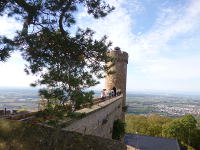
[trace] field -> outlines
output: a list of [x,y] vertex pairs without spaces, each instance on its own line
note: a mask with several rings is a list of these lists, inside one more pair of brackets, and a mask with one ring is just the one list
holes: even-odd
[[35,89],[7,89],[1,88],[0,91],[0,110],[4,109],[6,108],[10,110],[14,109],[21,110],[35,109],[38,108],[37,100],[38,102],[39,98],[39,95],[38,97],[37,90]]

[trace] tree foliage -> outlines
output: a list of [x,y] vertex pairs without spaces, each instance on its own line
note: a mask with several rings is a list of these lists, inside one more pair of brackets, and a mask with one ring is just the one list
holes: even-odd
[[[168,123],[164,125],[163,129],[163,133],[164,137],[175,138],[179,140],[179,142],[183,144],[183,146],[194,146],[192,147],[196,148],[196,145],[194,144],[192,144],[192,142],[197,143],[194,141],[199,141],[200,139],[196,135],[195,131],[198,131],[199,129],[198,130],[196,126],[197,122],[196,119],[191,115],[186,115],[182,117],[174,120],[173,121]],[[198,139],[194,139],[195,136]]]
[[[110,66],[106,66],[107,62],[112,61],[112,58],[108,57],[107,53],[112,43],[107,42],[107,37],[105,36],[98,40],[93,39],[94,31],[88,28],[84,30],[79,28],[76,31],[74,26],[76,22],[74,15],[78,8],[86,8],[88,13],[92,15],[97,19],[105,16],[113,10],[114,8],[102,0],[26,0],[4,0],[0,2],[0,15],[6,15],[24,23],[23,27],[12,40],[5,36],[0,36],[0,61],[5,61],[9,58],[11,53],[16,50],[20,51],[23,57],[28,63],[25,68],[26,73],[36,75],[40,78],[32,84],[32,86],[43,85],[48,88],[40,91],[40,94],[50,102],[50,100],[54,99],[58,100],[58,104],[64,105],[64,103],[75,99],[84,101],[86,99],[91,100],[91,93],[85,92],[83,90],[99,83],[96,79],[104,77],[104,72],[108,72]],[[76,103],[76,108],[79,108],[80,102]]]
[[178,139],[179,142],[183,148],[184,149],[199,150],[200,148],[200,128],[197,127],[197,120],[191,115],[186,115],[182,117],[178,118],[160,117],[162,116],[154,115],[147,116],[131,115],[126,115],[126,132],[134,134],[138,133],[140,134],[154,136],[158,136],[168,138],[173,138]]
[[134,134],[138,133],[146,135],[155,136],[162,136],[162,128],[163,124],[164,124],[172,120],[172,119],[168,117],[164,118],[160,117],[162,116],[155,115],[151,115],[147,117],[148,116],[131,115],[126,115],[126,124],[127,122],[126,131],[128,133],[134,133]]

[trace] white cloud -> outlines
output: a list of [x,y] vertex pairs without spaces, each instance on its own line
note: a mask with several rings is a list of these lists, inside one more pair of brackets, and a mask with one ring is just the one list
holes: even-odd
[[21,87],[29,87],[30,83],[32,83],[36,78],[37,77],[29,76],[24,72],[24,67],[25,61],[23,61],[19,53],[13,53],[12,56],[6,63],[0,62],[0,86],[3,87],[14,87],[12,86]]
[[14,35],[17,29],[18,30],[22,28],[22,25],[14,19],[10,18],[5,17],[7,16],[4,16],[0,17],[0,36],[5,35],[10,38],[14,37]]
[[[134,50],[136,51],[130,51],[136,58],[136,60],[141,60],[141,53],[143,52],[144,55],[148,55],[146,57],[147,57],[158,54],[168,47],[168,43],[170,40],[174,40],[177,36],[182,36],[180,35],[186,34],[195,30],[199,31],[200,23],[200,0],[191,0],[189,5],[186,9],[184,5],[182,8],[176,9],[175,8],[171,9],[170,8],[162,10],[160,16],[157,20],[153,28],[146,34],[139,36],[137,40],[137,44],[133,45]],[[142,57],[145,57],[145,56],[142,55]]]
[[[116,6],[116,10],[110,14],[103,20],[93,21],[89,20],[89,16],[83,15],[80,24],[85,27],[90,27],[96,31],[99,36],[104,34],[108,35],[114,46],[120,46],[122,50],[127,51],[130,57],[129,62],[128,89],[133,89],[133,85],[137,88],[143,88],[162,89],[164,84],[170,84],[165,88],[178,89],[185,89],[194,88],[199,89],[198,82],[192,83],[193,78],[197,80],[200,76],[199,65],[200,65],[199,56],[193,56],[192,53],[186,58],[182,58],[182,55],[174,57],[169,57],[174,53],[171,49],[175,50],[172,45],[169,44],[170,41],[176,41],[176,50],[180,52],[180,49],[190,49],[193,43],[187,44],[188,40],[187,35],[191,34],[192,32],[199,31],[200,23],[200,0],[188,0],[183,7],[183,5],[167,9],[165,5],[161,5],[161,8],[157,19],[152,28],[144,33],[141,33],[137,35],[133,34],[136,20],[134,15],[131,15],[129,6],[134,6],[136,3],[136,12],[141,13],[145,8],[137,1],[109,0],[112,4]],[[184,86],[180,86],[182,80],[187,80],[187,84]],[[191,38],[199,42],[200,36],[196,36],[197,39]],[[183,42],[179,37],[186,36]],[[169,53],[169,56],[163,56],[166,51]],[[186,88],[189,81],[191,81],[190,87]],[[87,19],[87,23],[83,22]]]
[[194,57],[184,58],[171,59],[161,58],[154,61],[151,61],[145,62],[149,64],[145,69],[146,70],[140,70],[144,73],[148,73],[149,76],[155,77],[155,79],[172,80],[188,80],[196,78],[199,78],[200,80],[200,70],[196,67],[200,65],[200,61],[199,57],[198,57],[192,56]]
[[[22,59],[19,53],[14,53],[10,56],[12,56],[6,63],[0,62],[0,86],[5,86],[10,87],[14,86],[21,87],[28,87],[30,83],[31,83],[36,79],[30,76],[27,76],[25,72],[24,71],[24,63],[25,63]],[[1,17],[0,18],[0,36],[6,36],[10,38],[13,38],[16,31],[22,28],[22,25],[18,22],[11,18],[8,18],[5,16]]]
[[80,26],[84,28],[89,27],[95,31],[96,31],[96,37],[98,38],[103,36],[104,35],[108,35],[109,39],[113,42],[113,46],[119,46],[124,50],[129,52],[131,48],[131,45],[133,45],[136,37],[132,33],[133,26],[135,21],[130,14],[136,14],[143,11],[143,7],[138,0],[126,0],[128,1],[120,0],[108,0],[107,2],[112,5],[116,8],[114,11],[104,18],[103,19],[95,20],[90,16],[88,15],[87,14],[86,10],[78,15],[79,20],[78,23]]

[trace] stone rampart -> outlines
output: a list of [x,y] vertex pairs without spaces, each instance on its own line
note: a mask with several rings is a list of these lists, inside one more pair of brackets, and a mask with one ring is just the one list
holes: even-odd
[[84,113],[87,115],[83,118],[78,120],[71,121],[68,125],[67,127],[63,128],[63,130],[72,131],[78,132],[83,134],[90,135],[98,136],[106,138],[112,138],[113,124],[115,120],[121,119],[122,107],[122,103],[123,95],[117,97],[115,97],[92,106],[91,108],[85,108],[81,110],[80,110],[77,112]]

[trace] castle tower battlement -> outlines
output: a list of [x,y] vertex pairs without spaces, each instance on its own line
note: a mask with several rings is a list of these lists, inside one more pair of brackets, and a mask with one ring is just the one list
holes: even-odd
[[117,61],[120,62],[124,62],[128,64],[128,53],[123,51],[121,51],[119,47],[116,47],[115,49],[109,52],[108,51],[108,55],[114,58],[116,62]]
[[[123,101],[122,106],[123,108],[126,104],[126,89],[127,71],[128,57],[128,53],[123,51],[121,51],[119,47],[116,47],[116,48],[108,53],[108,55],[113,58],[114,58],[114,64],[111,68],[110,71],[114,71],[116,73],[108,75],[107,75],[105,79],[105,87],[107,90],[111,90],[114,87],[121,90],[123,95]],[[111,65],[111,62],[109,62],[108,65]]]

